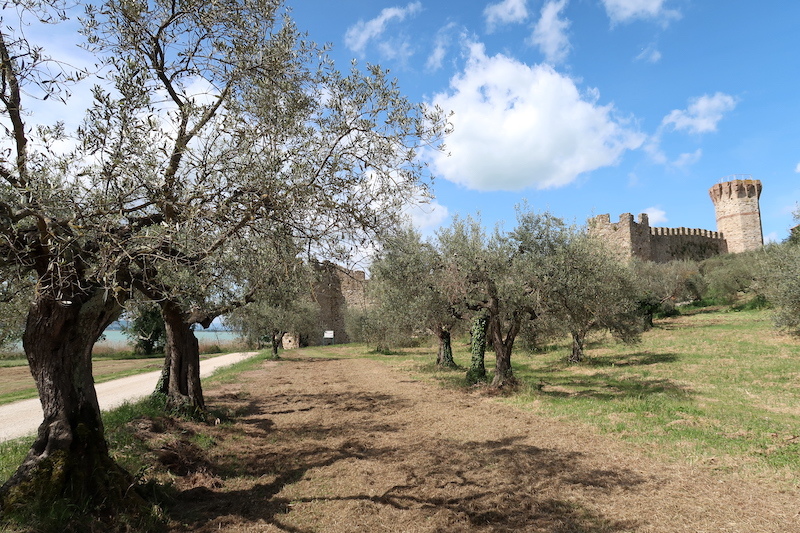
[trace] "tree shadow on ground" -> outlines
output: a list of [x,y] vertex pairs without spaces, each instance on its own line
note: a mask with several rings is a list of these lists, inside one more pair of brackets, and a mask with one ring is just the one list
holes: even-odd
[[[205,463],[219,484],[192,488],[178,493],[169,515],[179,526],[177,531],[211,531],[250,524],[268,524],[282,531],[302,533],[318,530],[310,516],[297,516],[305,506],[335,507],[340,530],[363,531],[385,528],[388,520],[396,531],[530,531],[602,533],[635,530],[637,523],[606,517],[583,504],[579,495],[585,490],[595,494],[634,490],[650,481],[625,468],[599,469],[584,466],[582,453],[532,446],[519,436],[484,441],[456,442],[447,438],[399,439],[388,445],[377,437],[404,431],[403,423],[381,415],[402,408],[407,400],[395,396],[354,393],[287,394],[259,405],[249,404],[238,411],[249,413],[238,421],[236,434],[247,434],[249,450],[243,456],[241,447],[226,449],[223,435],[219,451]],[[326,408],[327,416],[305,420],[301,417],[289,421],[268,413],[284,403],[312,406],[303,416]],[[374,475],[369,483],[355,474],[368,466]],[[351,416],[344,425],[336,412],[361,415],[356,424]],[[271,416],[278,417],[279,423],[273,423]]]
[[539,393],[554,397],[584,397],[602,400],[626,398],[637,398],[654,394],[665,395],[673,399],[690,400],[694,394],[692,389],[666,378],[650,378],[637,375],[627,375],[623,373],[601,372],[590,374],[574,372],[578,370],[588,368],[629,368],[644,367],[657,364],[678,362],[679,358],[677,354],[668,352],[656,353],[644,351],[625,355],[614,355],[595,357],[589,357],[581,363],[573,364],[563,360],[556,361],[521,372],[525,380],[535,384],[535,388]]
[[691,389],[670,380],[661,378],[646,378],[630,376],[617,376],[609,374],[596,374],[588,376],[551,376],[544,379],[540,379],[536,387],[539,393],[547,396],[563,398],[568,397],[590,398],[596,400],[607,400],[631,398],[640,398],[652,395],[662,395],[674,399],[685,401],[689,400],[693,397],[694,393]]
[[679,360],[679,354],[669,352],[655,353],[647,351],[642,351],[629,354],[616,354],[604,356],[597,356],[587,355],[583,361],[579,363],[573,363],[564,358],[530,369],[537,373],[550,373],[566,371],[571,369],[585,367],[624,367],[647,366],[662,363],[672,363]]

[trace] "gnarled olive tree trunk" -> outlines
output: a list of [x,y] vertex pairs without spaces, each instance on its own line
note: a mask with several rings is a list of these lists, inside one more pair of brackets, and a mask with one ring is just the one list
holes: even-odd
[[130,504],[137,505],[142,501],[131,488],[134,479],[110,457],[93,380],[91,353],[93,345],[108,325],[118,317],[121,311],[120,303],[106,297],[106,292],[98,289],[58,299],[46,293],[38,295],[29,310],[23,344],[32,374],[38,388],[44,416],[31,450],[15,473],[0,489],[0,505],[3,514],[37,514],[62,505],[82,511],[115,510]]
[[166,395],[168,408],[189,408],[202,411],[205,407],[200,377],[200,362],[199,343],[192,329],[193,323],[188,320],[188,315],[175,303],[166,300],[160,303],[165,323],[166,331],[165,360],[161,378],[155,392]]
[[497,314],[490,317],[488,330],[496,356],[495,373],[492,381],[491,386],[497,388],[515,384],[516,381],[513,375],[511,363],[511,356],[514,342],[519,331],[521,323],[521,317],[519,313],[513,313],[507,326],[507,331],[503,335],[503,325]]
[[439,340],[439,345],[437,357],[437,366],[445,368],[456,368],[457,366],[453,358],[451,339],[451,333],[447,327],[441,325],[436,328],[437,336]]
[[286,332],[279,330],[272,330],[271,335],[271,357],[274,361],[280,359],[279,353],[279,346],[281,346],[282,340]]
[[569,363],[579,363],[583,361],[584,357],[584,349],[586,333],[585,331],[571,331],[572,341],[572,350],[569,359]]

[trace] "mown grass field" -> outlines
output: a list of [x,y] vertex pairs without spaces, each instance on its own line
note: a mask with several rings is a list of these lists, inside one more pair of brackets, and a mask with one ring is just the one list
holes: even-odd
[[[204,380],[214,424],[175,420],[153,398],[103,414],[112,456],[127,470],[141,475],[156,502],[164,502],[173,532],[192,530],[187,525],[219,520],[242,501],[260,502],[236,515],[237,532],[271,520],[281,524],[289,510],[297,524],[328,524],[351,519],[351,496],[367,490],[349,455],[329,464],[324,453],[339,453],[361,432],[365,451],[379,438],[390,440],[411,432],[400,471],[438,471],[440,458],[430,464],[430,431],[443,442],[485,443],[487,462],[503,443],[513,443],[529,426],[544,443],[526,447],[511,463],[556,449],[563,440],[577,440],[578,456],[596,462],[578,485],[590,487],[575,498],[581,502],[605,485],[593,485],[597,473],[632,476],[631,486],[618,494],[612,488],[593,505],[615,519],[631,514],[640,523],[661,523],[645,505],[658,490],[656,510],[674,505],[689,517],[697,510],[715,526],[736,515],[739,504],[721,500],[716,488],[719,483],[737,482],[734,492],[749,502],[764,501],[761,490],[791,499],[800,487],[800,341],[773,330],[768,312],[703,309],[661,321],[635,345],[621,345],[601,336],[588,343],[585,363],[568,364],[569,344],[554,345],[539,353],[516,349],[512,360],[519,387],[498,392],[486,386],[465,386],[463,377],[469,358],[467,339],[454,340],[455,358],[463,369],[437,370],[434,344],[382,354],[363,344],[305,348],[299,352],[283,352],[284,362],[268,362],[258,356]],[[527,420],[519,409],[531,411],[535,424],[504,419],[505,432],[492,431],[478,439],[482,425],[496,400],[518,409],[498,406]],[[7,479],[23,459],[31,439],[0,443],[0,478]],[[398,457],[394,447],[388,445],[358,459],[391,473]],[[426,476],[404,484],[411,500],[442,502],[443,495],[425,484]],[[778,504],[763,513],[756,503],[750,517],[779,516],[794,527],[792,506]],[[399,388],[421,380],[437,383],[423,398],[402,398]],[[175,451],[178,463],[197,466],[186,474],[175,474],[159,455],[165,449]],[[508,484],[506,476],[491,482],[488,469],[479,485],[488,495]],[[533,470],[530,479],[512,491],[529,504],[528,482],[544,483]],[[560,485],[556,475],[550,487],[555,495],[576,491],[574,484]],[[211,484],[205,500],[191,507],[198,484]],[[263,480],[275,478],[280,494],[264,494]],[[355,395],[348,393],[351,374],[367,388]],[[603,455],[603,445],[616,447],[623,440],[624,455]],[[416,401],[423,405],[410,419],[403,418],[402,412]],[[371,371],[361,376],[359,358],[370,359]],[[475,458],[462,464],[448,456],[459,473]],[[582,478],[564,465],[567,481]],[[217,501],[224,501],[224,511],[209,511]],[[488,351],[486,363],[491,374],[494,353]],[[389,392],[375,393],[378,378]],[[315,497],[325,486],[330,493],[325,499]],[[469,497],[460,512],[477,504]],[[671,471],[663,488],[661,470]],[[745,525],[732,531],[763,530]],[[437,412],[435,396],[446,406]],[[394,367],[393,371],[377,372],[384,365]],[[374,428],[395,428],[385,435]],[[596,531],[618,531],[597,525]],[[380,417],[396,417],[391,425]],[[671,531],[668,522],[657,531]],[[552,520],[564,518],[560,510]],[[614,463],[625,456],[625,465]],[[346,419],[329,420],[335,414]]]
[[[722,470],[746,468],[778,470],[789,480],[800,481],[800,341],[773,329],[768,311],[735,311],[700,309],[681,316],[657,321],[656,327],[643,335],[641,344],[621,345],[608,338],[596,338],[588,345],[586,361],[577,365],[567,363],[569,344],[552,346],[543,354],[516,350],[512,359],[515,375],[522,383],[515,392],[504,395],[504,400],[549,416],[585,423],[659,453],[687,461],[711,464]],[[414,349],[386,358],[409,365],[450,387],[463,387],[462,372],[436,371],[431,362],[436,354],[430,349]],[[456,361],[465,368],[469,361],[468,346],[462,342],[454,345]],[[494,353],[489,350],[486,355],[487,370],[492,370]]]
[[[788,479],[800,479],[800,341],[773,329],[768,311],[738,311],[699,309],[680,316],[657,321],[656,327],[644,334],[641,343],[633,345],[618,344],[608,337],[595,338],[588,345],[586,361],[577,365],[566,363],[569,344],[551,346],[546,352],[537,353],[516,349],[512,360],[515,376],[522,382],[516,391],[504,393],[502,400],[561,419],[582,422],[663,454],[687,461],[714,464],[718,469],[765,468],[781,471]],[[304,349],[309,354],[325,357],[369,357],[423,374],[447,387],[465,388],[462,371],[440,371],[434,367],[435,345],[399,350],[391,355],[378,354],[368,345],[352,344]],[[160,368],[161,359],[109,359],[104,357],[95,361],[98,382]],[[35,396],[36,392],[26,367],[0,368],[0,403]],[[465,369],[470,359],[466,339],[454,340],[454,358]],[[492,372],[494,352],[486,351],[487,371]]]

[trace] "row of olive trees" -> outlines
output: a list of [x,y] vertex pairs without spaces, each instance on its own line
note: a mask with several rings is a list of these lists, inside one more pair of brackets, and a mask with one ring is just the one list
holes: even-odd
[[[101,75],[96,86],[88,87],[89,71],[76,74],[27,37],[29,24],[62,22],[66,17],[59,0],[12,1],[4,3],[0,28],[0,143],[0,263],[4,293],[21,295],[25,311],[23,347],[40,394],[44,417],[33,446],[17,471],[0,489],[0,512],[3,516],[49,509],[57,503],[102,514],[142,505],[131,476],[116,464],[109,453],[93,382],[91,354],[94,343],[134,297],[158,303],[167,331],[163,391],[173,404],[204,408],[194,324],[208,325],[216,317],[265,294],[293,268],[298,250],[341,254],[395,223],[404,199],[425,196],[427,173],[417,154],[422,147],[438,148],[446,124],[441,112],[408,102],[385,72],[376,67],[340,74],[320,48],[297,31],[280,0],[151,1],[108,0],[84,4],[82,34]],[[73,131],[35,115],[35,99],[67,99],[69,92],[91,93],[92,102],[81,125]]]
[[[371,268],[371,293],[378,307],[373,313],[385,326],[406,334],[434,333],[439,340],[438,365],[454,366],[450,344],[451,332],[463,319],[474,318],[486,328],[483,333],[494,350],[496,360],[493,386],[499,387],[513,381],[511,358],[515,341],[524,329],[543,338],[555,334],[569,334],[572,339],[571,361],[582,360],[586,335],[593,330],[606,330],[625,341],[636,341],[642,325],[637,288],[631,270],[582,229],[570,226],[550,214],[521,209],[517,212],[517,225],[510,233],[497,229],[488,234],[477,219],[457,217],[450,226],[442,229],[433,242],[424,242],[418,233],[410,229],[399,230],[384,242]],[[482,379],[485,372],[479,355],[470,372],[471,380]]]

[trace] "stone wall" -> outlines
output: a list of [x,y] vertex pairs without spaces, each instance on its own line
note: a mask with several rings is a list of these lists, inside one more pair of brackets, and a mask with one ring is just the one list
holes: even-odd
[[759,249],[763,244],[759,202],[762,186],[760,180],[746,179],[734,179],[712,186],[709,192],[716,211],[717,231],[699,229],[650,227],[647,214],[640,214],[636,222],[630,213],[621,214],[618,223],[611,223],[609,214],[596,216],[588,221],[590,232],[599,236],[624,259],[637,258],[658,262],[666,262],[677,259],[700,260],[724,253],[735,253]]
[[308,340],[311,344],[323,344],[323,334],[326,330],[334,332],[334,343],[350,342],[345,327],[345,317],[348,308],[363,308],[366,304],[366,277],[364,271],[353,271],[326,261],[313,265],[318,276],[313,288],[313,297],[320,307],[320,325],[318,335]]
[[638,215],[638,221],[634,221],[633,215],[629,213],[620,214],[619,222],[611,223],[609,214],[599,215],[589,220],[589,228],[592,233],[599,236],[624,259],[635,257],[656,262],[666,262],[677,259],[694,260],[702,260],[728,251],[725,240],[720,233],[702,229],[650,227],[647,214]]

